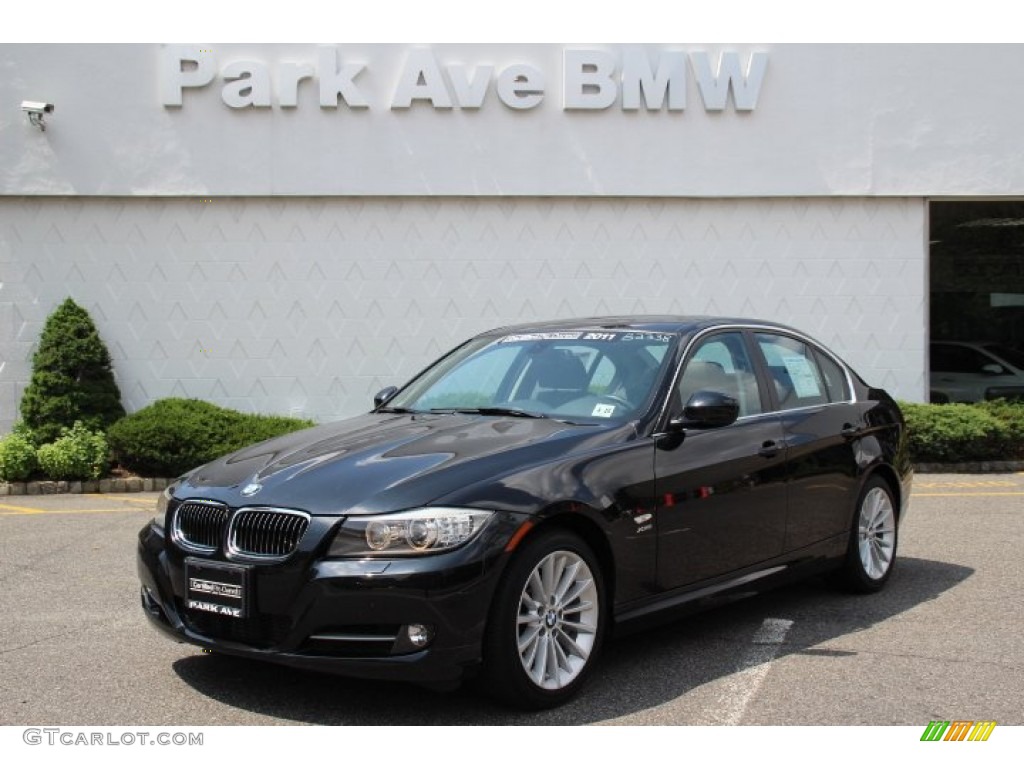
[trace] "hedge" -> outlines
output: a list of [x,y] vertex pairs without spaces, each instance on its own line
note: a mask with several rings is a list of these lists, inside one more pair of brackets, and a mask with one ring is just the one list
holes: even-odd
[[999,400],[972,404],[929,404],[899,403],[908,423],[910,453],[914,462],[956,463],[960,462],[1024,460],[1024,403]]
[[168,398],[154,402],[149,406],[114,423],[107,432],[107,438],[115,461],[124,468],[142,475],[175,477],[195,467],[251,444],[313,425],[311,421],[286,417],[249,414],[221,407],[204,401],[178,398]]

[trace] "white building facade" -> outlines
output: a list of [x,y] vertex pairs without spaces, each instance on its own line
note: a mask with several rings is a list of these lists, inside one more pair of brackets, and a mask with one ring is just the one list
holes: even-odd
[[[128,411],[167,396],[195,397],[248,411],[302,415],[322,422],[365,411],[378,388],[405,380],[446,349],[481,329],[528,320],[607,314],[721,314],[768,318],[798,326],[836,350],[867,379],[906,399],[924,400],[928,393],[930,210],[935,201],[1011,201],[1024,197],[1024,46],[678,45],[256,45],[4,45],[0,55],[0,433],[13,424],[45,317],[68,295],[90,310],[110,351]],[[54,104],[39,126],[18,106],[25,101]]]

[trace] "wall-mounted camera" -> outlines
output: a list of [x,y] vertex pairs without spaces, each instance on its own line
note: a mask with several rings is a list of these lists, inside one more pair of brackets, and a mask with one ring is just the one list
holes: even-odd
[[31,124],[39,128],[40,130],[45,131],[44,115],[54,112],[54,105],[50,103],[30,101],[23,101],[21,105],[22,110],[27,113]]

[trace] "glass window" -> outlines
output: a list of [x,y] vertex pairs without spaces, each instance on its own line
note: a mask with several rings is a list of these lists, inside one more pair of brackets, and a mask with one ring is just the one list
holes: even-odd
[[680,403],[684,406],[695,392],[704,390],[724,393],[736,399],[740,405],[739,416],[753,415],[763,412],[760,391],[741,332],[729,332],[714,335],[700,342],[687,362],[677,387]]
[[848,380],[842,368],[831,358],[818,350],[815,350],[815,358],[819,365],[826,386],[829,402],[844,402],[850,400]]
[[931,370],[949,373],[963,373],[974,374],[983,372],[984,366],[994,364],[998,364],[996,360],[981,352],[969,347],[949,344],[936,344],[931,346]]
[[420,409],[445,408],[452,407],[475,408],[488,406],[495,401],[497,394],[506,374],[521,351],[515,347],[493,346],[464,361],[449,372],[445,378],[435,384],[416,406]]
[[503,408],[524,411],[533,414],[584,420],[589,423],[635,417],[653,402],[653,395],[664,368],[673,357],[666,352],[676,339],[674,334],[583,329],[529,332],[498,337],[483,337],[473,340],[432,366],[388,403],[388,407],[417,411]]
[[765,359],[780,408],[784,410],[826,404],[830,401],[828,387],[810,347],[801,341],[782,335],[758,333],[756,339]]

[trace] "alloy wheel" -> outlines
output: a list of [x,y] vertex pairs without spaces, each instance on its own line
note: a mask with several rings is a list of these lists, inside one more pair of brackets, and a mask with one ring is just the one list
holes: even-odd
[[858,526],[858,542],[860,561],[865,573],[870,579],[877,580],[885,576],[892,564],[895,548],[896,521],[892,500],[883,488],[875,486],[866,494],[861,505]]
[[518,653],[523,669],[534,684],[546,690],[560,690],[574,681],[584,669],[594,647],[600,619],[598,589],[593,575],[585,560],[574,551],[558,550],[545,556],[531,572],[520,596],[516,628]]

